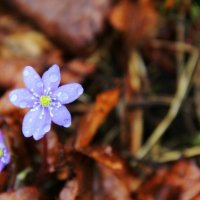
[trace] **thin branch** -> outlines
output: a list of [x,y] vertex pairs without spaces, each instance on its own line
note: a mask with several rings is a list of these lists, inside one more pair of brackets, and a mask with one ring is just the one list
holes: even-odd
[[153,159],[155,161],[161,163],[173,161],[175,161],[182,158],[188,158],[196,156],[199,156],[200,154],[200,146],[197,146],[189,148],[179,151],[177,150],[175,151],[171,151],[164,153],[162,153],[162,154],[158,156],[154,156]]
[[153,43],[157,45],[157,47],[162,47],[175,48],[175,50],[180,51],[185,51],[191,54],[191,55],[178,81],[178,85],[176,93],[174,98],[171,103],[171,105],[168,112],[164,118],[159,124],[154,131],[148,140],[145,145],[140,148],[136,155],[137,158],[140,159],[144,158],[152,148],[159,140],[163,135],[172,122],[176,116],[181,106],[190,86],[191,80],[199,57],[199,53],[198,49],[188,44],[182,43],[161,42],[155,41],[157,42]]

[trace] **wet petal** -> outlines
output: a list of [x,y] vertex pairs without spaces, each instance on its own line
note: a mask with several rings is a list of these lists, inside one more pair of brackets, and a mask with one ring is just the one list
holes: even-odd
[[5,166],[5,164],[1,162],[3,161],[0,160],[0,173],[2,171]]
[[36,97],[34,97],[32,93],[27,90],[27,89],[22,88],[20,89],[16,89],[11,92],[10,91],[9,97],[10,101],[16,106],[17,106],[21,108],[28,108],[33,106],[34,102],[37,102]]
[[58,108],[54,106],[53,108],[53,106],[48,109],[50,109],[52,114],[51,118],[54,123],[58,125],[66,127],[66,128],[70,126],[71,124],[71,115],[70,113],[65,106],[62,105]]
[[36,110],[36,108],[29,111],[25,116],[23,122],[22,131],[25,137],[29,137],[33,135],[34,139],[37,140],[38,140],[43,137],[45,133],[46,133],[50,130],[51,126],[51,119],[48,110],[39,106]]
[[44,83],[44,87],[47,91],[51,91],[49,90],[53,91],[57,89],[60,83],[60,70],[59,66],[55,64],[54,66],[53,64],[53,66],[49,68],[49,70],[44,73],[42,77],[43,83]]
[[53,96],[57,98],[57,100],[58,100],[63,104],[71,103],[72,102],[78,98],[83,92],[83,88],[80,84],[76,83],[69,83],[71,84],[67,84],[60,87],[54,92]]
[[23,71],[23,78],[25,86],[33,93],[37,96],[37,94],[40,95],[44,94],[43,93],[43,83],[41,78],[37,72],[30,66],[26,66]]
[[4,164],[8,164],[10,161],[10,152],[9,154],[8,150],[6,146],[4,149],[4,154],[2,158],[1,159]]
[[1,144],[4,144],[4,141],[1,129],[0,131],[0,147],[1,149]]

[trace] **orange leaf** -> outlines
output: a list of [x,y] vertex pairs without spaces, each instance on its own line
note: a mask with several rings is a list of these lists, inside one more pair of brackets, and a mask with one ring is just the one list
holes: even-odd
[[127,40],[133,44],[143,41],[144,38],[148,38],[154,36],[156,30],[158,19],[158,15],[154,7],[154,5],[152,1],[144,0],[137,1],[137,3],[133,3],[132,1],[128,0],[123,0],[125,1],[121,1],[113,8],[109,17],[110,22],[113,27],[122,32],[125,34]]
[[119,89],[117,88],[102,93],[97,96],[95,104],[91,110],[80,120],[80,124],[78,130],[77,139],[76,137],[75,147],[78,149],[85,147],[88,145],[96,133],[96,132],[101,125],[104,121],[111,110],[115,107],[118,102],[119,98]]
[[165,7],[170,10],[171,9],[172,9],[175,3],[175,0],[166,0],[165,3]]

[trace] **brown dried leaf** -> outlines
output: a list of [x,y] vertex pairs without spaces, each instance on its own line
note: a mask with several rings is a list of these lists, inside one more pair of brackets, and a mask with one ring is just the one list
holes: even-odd
[[2,171],[0,174],[0,190],[1,192],[5,190],[7,182],[8,182],[8,173],[5,172],[7,171]]
[[165,0],[165,7],[170,10],[171,9],[172,9],[176,2],[174,1],[176,0]]
[[200,171],[196,164],[194,162],[190,161],[179,161],[168,169],[159,169],[154,176],[146,181],[140,188],[138,192],[138,198],[136,198],[140,200],[153,199],[159,199],[166,200],[173,199],[186,200],[194,198],[196,195],[200,193]]
[[63,67],[61,72],[62,74],[62,76],[61,83],[66,84],[66,83],[75,82],[83,82],[84,78],[87,76],[92,74],[95,70],[95,65],[89,63],[85,61],[80,59],[75,59],[77,60],[72,60],[72,61],[66,64],[67,65]]
[[0,85],[2,89],[14,87],[19,87],[23,85],[22,80],[22,70],[25,66],[30,65],[34,66],[38,72],[44,71],[44,66],[47,66],[53,63],[62,64],[61,54],[58,49],[56,49],[50,41],[41,33],[30,26],[25,24],[21,22],[14,16],[9,15],[1,12],[0,17],[0,62]]
[[69,49],[74,52],[82,50],[94,41],[96,34],[103,31],[104,22],[108,11],[110,7],[111,1],[109,0],[76,0],[76,2],[69,0],[62,0],[62,3],[58,3],[57,0],[42,0],[44,1],[36,0],[14,0],[11,2],[17,6],[22,13],[28,16],[50,36],[64,45]]
[[89,147],[85,148],[82,152],[93,159],[98,163],[114,171],[125,171],[125,167],[123,159],[118,156],[113,150],[111,146],[106,146],[108,147]]
[[76,180],[78,179],[73,179],[69,181],[68,181],[62,190],[59,195],[59,200],[76,200],[78,195],[79,185],[78,181]]
[[47,158],[48,168],[49,172],[54,172],[56,167],[59,166],[62,160],[61,161],[62,157],[61,159],[62,151],[62,147],[58,140],[58,138],[56,134],[54,129],[53,129],[47,134],[46,138],[47,136],[47,147],[48,151]]
[[93,174],[94,162],[86,156],[83,155],[79,153],[72,152],[67,155],[68,165],[71,166],[72,174],[72,178],[66,181],[66,183],[59,195],[59,200],[69,199],[72,200],[93,200]]
[[0,194],[0,200],[41,200],[40,194],[38,190],[36,188],[32,187],[23,187],[25,188],[21,188],[14,192],[7,192]]
[[99,188],[101,192],[97,194],[99,197],[99,199],[106,200],[131,200],[131,191],[132,193],[130,182],[128,177],[123,174],[116,174],[112,171],[102,166],[99,167],[101,179],[101,189]]
[[191,199],[194,200],[200,200],[200,193],[193,198]]
[[110,16],[110,22],[113,26],[115,28],[123,32],[126,36],[128,41],[135,44],[141,41],[145,38],[152,37],[155,33],[157,23],[158,19],[158,15],[156,11],[152,2],[153,1],[145,0],[141,0],[136,3],[134,3],[129,0],[123,0],[125,1],[120,1],[113,9]]
[[[98,179],[95,179],[95,184],[99,186],[98,191],[102,191],[100,192],[96,192],[96,198],[103,199],[108,200],[106,199],[119,200],[123,199],[126,200],[131,199],[130,195],[132,191],[134,191],[139,186],[141,182],[139,178],[138,178],[128,170],[126,165],[125,165],[124,161],[117,153],[113,151],[111,146],[106,146],[108,147],[89,147],[85,148],[82,152],[87,155],[91,158],[95,160],[99,171],[99,174]],[[115,188],[114,190],[112,189]]]
[[80,120],[80,124],[78,128],[76,141],[75,144],[75,148],[78,149],[85,147],[88,145],[96,133],[97,130],[105,120],[110,111],[115,107],[118,102],[119,98],[119,94],[120,90],[117,88],[102,93],[97,96],[95,104],[87,114]]

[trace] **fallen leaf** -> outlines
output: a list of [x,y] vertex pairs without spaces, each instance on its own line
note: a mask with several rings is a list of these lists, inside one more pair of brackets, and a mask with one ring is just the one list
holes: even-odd
[[173,199],[186,200],[193,199],[196,195],[200,193],[200,171],[198,167],[195,163],[196,162],[191,161],[183,160],[185,161],[180,161],[176,163],[168,168],[162,168],[157,171],[152,177],[147,179],[147,181],[143,183],[138,191],[138,195],[136,199],[142,200],[151,199],[156,199],[169,200]]
[[65,64],[65,65],[61,70],[62,76],[61,83],[66,84],[66,83],[75,82],[83,82],[84,79],[88,76],[92,74],[95,70],[95,65],[93,64],[91,64],[83,60],[79,59],[75,59],[71,61]]
[[116,174],[112,171],[102,166],[99,166],[100,173],[100,177],[101,183],[99,190],[103,191],[102,192],[98,194],[99,198],[99,199],[106,200],[131,200],[131,188],[129,182],[128,177],[124,176],[124,174]]
[[89,157],[93,159],[98,163],[99,163],[108,168],[114,171],[124,171],[125,167],[125,165],[123,159],[115,152],[114,151],[111,146],[107,146],[103,147],[99,146],[100,147],[89,147],[85,148],[82,152],[85,154]]
[[78,149],[85,147],[88,145],[96,133],[98,129],[106,119],[106,118],[109,113],[116,105],[118,103],[120,90],[117,88],[102,93],[97,96],[95,104],[87,114],[81,118],[79,126],[77,132],[77,136],[75,144],[75,148]]
[[152,37],[155,34],[158,20],[158,15],[154,7],[153,1],[145,0],[140,0],[135,3],[129,0],[123,0],[125,1],[120,1],[112,10],[109,18],[111,23],[113,27],[122,32],[125,34],[125,40],[126,40],[132,44],[137,44],[142,41],[146,38]]
[[83,53],[83,50],[87,49],[88,45],[94,42],[95,38],[97,34],[102,32],[104,27],[106,16],[110,8],[111,0],[76,0],[76,3],[70,0],[62,0],[62,3],[58,3],[57,0],[47,0],[43,1],[37,0],[12,0],[12,7],[13,3],[23,14],[29,17],[44,31],[51,37],[52,37],[62,45],[69,50],[76,53],[78,51]]
[[23,187],[25,188],[21,188],[13,192],[7,192],[0,194],[0,200],[41,200],[40,194],[38,190],[34,187]]
[[76,200],[78,195],[79,185],[78,181],[76,180],[78,179],[73,179],[67,182],[62,190],[59,195],[59,200]]
[[69,199],[70,200],[92,200],[94,199],[93,182],[93,173],[94,163],[91,159],[84,155],[79,153],[75,152],[72,151],[67,154],[67,162],[71,169],[71,178],[69,177],[64,186],[60,192],[59,196],[59,200]]

